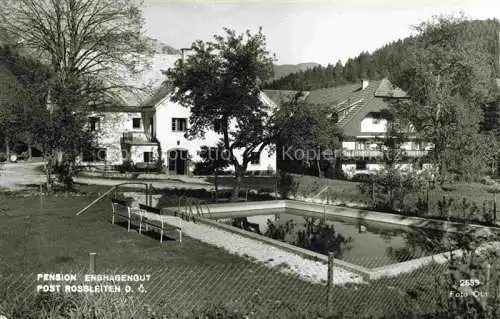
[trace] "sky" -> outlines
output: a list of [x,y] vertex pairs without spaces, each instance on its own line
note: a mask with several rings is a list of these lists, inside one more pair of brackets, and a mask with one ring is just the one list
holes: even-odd
[[227,27],[241,33],[247,30],[256,33],[260,25],[267,38],[267,49],[276,55],[277,64],[294,64],[306,62],[316,62],[324,65],[336,63],[339,59],[344,62],[350,57],[354,57],[364,51],[370,52],[392,41],[414,34],[413,26],[430,19],[436,15],[458,15],[462,12],[467,18],[476,19],[500,18],[500,0],[402,0],[398,1],[382,0],[311,0],[231,1],[200,1],[144,0],[144,14],[146,21],[146,34],[178,49],[190,47],[195,40],[211,41],[214,34],[223,34],[223,28]]

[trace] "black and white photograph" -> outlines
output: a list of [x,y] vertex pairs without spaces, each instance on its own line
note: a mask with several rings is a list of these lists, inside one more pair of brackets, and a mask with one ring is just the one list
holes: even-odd
[[268,0],[0,0],[0,319],[378,319],[435,318],[474,319],[500,319],[500,2],[493,0]]

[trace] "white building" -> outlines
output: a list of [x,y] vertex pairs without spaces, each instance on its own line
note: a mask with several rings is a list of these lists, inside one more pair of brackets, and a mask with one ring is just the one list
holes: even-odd
[[[187,174],[193,171],[195,163],[201,161],[200,154],[202,147],[215,147],[223,136],[212,130],[205,133],[205,137],[191,139],[186,136],[186,132],[189,126],[190,109],[170,100],[171,90],[153,77],[155,73],[149,71],[145,78],[138,81],[156,84],[157,90],[146,95],[148,99],[134,99],[129,94],[125,100],[129,101],[126,106],[109,108],[89,113],[89,129],[96,132],[99,148],[90,152],[93,157],[84,156],[83,164],[97,164],[120,165],[129,160],[135,165],[141,167],[153,166],[161,158],[168,174]],[[276,168],[276,157],[271,151],[269,147],[265,147],[259,156],[255,156],[249,164],[247,170],[251,172],[274,172]],[[181,56],[158,55],[153,59],[152,68],[157,70],[156,75],[161,79],[165,79],[161,71],[173,66],[175,61]],[[272,108],[276,105],[262,92],[261,97],[264,104]],[[235,150],[235,156],[241,161],[242,150]],[[231,166],[227,170],[235,170]]]
[[[217,133],[213,130],[207,131],[204,137],[189,138],[185,135],[189,126],[190,109],[170,100],[171,92],[164,86],[151,100],[147,101],[144,105],[146,109],[151,111],[147,113],[145,122],[150,124],[146,126],[146,131],[153,139],[158,141],[161,149],[161,156],[164,160],[167,169],[170,174],[185,174],[194,169],[194,163],[201,161],[200,152],[203,147],[215,147],[220,142],[222,135]],[[264,172],[274,172],[276,169],[276,159],[275,154],[271,152],[270,147],[265,147],[259,156],[256,155],[249,164],[247,170],[251,172],[257,171]],[[235,154],[241,164],[241,155],[243,150],[235,150]],[[263,92],[262,97],[264,103],[269,100]],[[234,129],[234,125],[230,125],[230,130]],[[232,166],[227,170],[235,170]],[[274,103],[267,106],[274,106]]]
[[[392,85],[387,79],[373,81],[364,80],[360,83],[350,84],[307,92],[304,92],[303,98],[304,102],[311,105],[325,105],[338,114],[339,119],[338,124],[343,131],[344,137],[342,144],[342,150],[335,150],[336,158],[335,165],[339,166],[343,172],[349,176],[357,173],[370,171],[379,169],[382,165],[383,149],[382,145],[387,132],[388,120],[383,112],[389,108],[389,103],[394,100],[407,98],[406,93]],[[406,141],[400,146],[404,151],[406,164],[402,166],[408,165],[416,158],[425,156],[430,148],[428,144],[419,141],[409,133]],[[298,92],[294,91],[267,90],[264,92],[278,104],[283,99],[290,99]],[[279,159],[279,169],[283,162]]]

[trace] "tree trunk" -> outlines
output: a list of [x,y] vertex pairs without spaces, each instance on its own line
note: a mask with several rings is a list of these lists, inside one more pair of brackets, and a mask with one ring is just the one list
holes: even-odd
[[5,140],[5,151],[7,159],[8,160],[10,160],[10,150],[9,139],[6,135]]
[[235,167],[235,183],[233,187],[233,191],[231,199],[232,202],[237,201],[241,187],[241,185],[243,177],[243,169],[240,167]]
[[214,171],[214,179],[215,195],[215,201],[217,204],[218,200],[218,173],[216,168]]
[[394,212],[394,188],[391,187],[390,192],[390,208],[391,212]]
[[46,170],[46,187],[48,192],[50,192],[52,189],[52,171],[53,165],[52,156],[50,156],[47,161],[46,167],[45,172]]
[[375,177],[371,176],[371,197],[372,205],[375,206],[375,183],[374,178]]
[[27,144],[28,150],[27,149],[28,155],[28,160],[31,161],[32,159],[32,144],[30,140]]
[[335,158],[335,176],[336,178],[340,178],[344,176],[342,168],[342,160],[341,156]]
[[57,166],[61,166],[63,163],[63,155],[64,155],[62,151],[61,150],[57,150],[55,153],[56,163]]
[[448,172],[447,161],[447,153],[446,148],[443,152],[443,153],[440,158],[440,186],[443,186]]
[[319,178],[323,178],[324,175],[321,169],[321,159],[317,159],[316,162],[318,170],[318,176]]

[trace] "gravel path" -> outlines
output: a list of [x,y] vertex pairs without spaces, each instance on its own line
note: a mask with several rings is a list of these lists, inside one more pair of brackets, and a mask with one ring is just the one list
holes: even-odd
[[159,189],[168,188],[175,188],[198,189],[208,189],[212,188],[211,184],[198,184],[181,182],[173,181],[161,181],[139,180],[137,179],[123,180],[96,178],[79,177],[74,179],[78,183],[94,185],[102,185],[113,186],[121,183],[128,182],[144,182],[150,184],[155,188]]
[[37,166],[42,165],[42,163],[36,162],[25,162],[21,163],[5,163],[0,165],[0,188],[8,188],[12,190],[17,190],[25,188],[28,184],[42,184],[45,180],[45,175],[41,172],[35,169]]
[[[270,267],[278,267],[280,271],[297,274],[303,279],[315,282],[327,281],[327,265],[320,262],[313,261],[264,243],[236,234],[232,233],[210,226],[202,224],[196,224],[192,222],[183,222],[183,232],[190,237],[223,249],[233,254],[252,257]],[[355,274],[347,271],[341,268],[334,267],[334,284],[357,283],[363,282],[361,276]],[[173,221],[174,226],[178,224],[178,221]],[[283,265],[289,265],[284,268]]]
[[[0,188],[7,188],[11,190],[19,190],[24,188],[30,184],[40,184],[46,182],[46,176],[36,168],[44,163],[39,162],[19,162],[17,163],[5,163],[0,165]],[[168,180],[162,181],[155,181],[145,180],[144,182],[150,183],[156,188],[178,188],[201,189],[208,189],[213,186],[209,183],[198,181],[193,178],[185,178],[187,181],[172,181]],[[142,182],[142,180],[133,179],[127,180],[117,180],[101,178],[95,178],[81,177],[79,178],[75,178],[75,182],[93,185],[100,185],[113,186],[127,181],[134,182]]]

